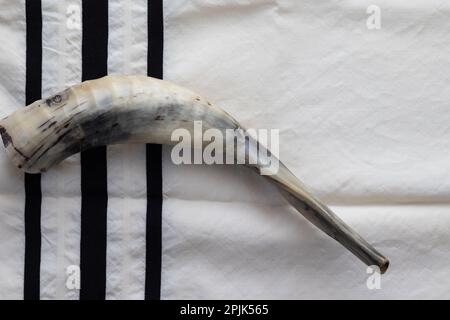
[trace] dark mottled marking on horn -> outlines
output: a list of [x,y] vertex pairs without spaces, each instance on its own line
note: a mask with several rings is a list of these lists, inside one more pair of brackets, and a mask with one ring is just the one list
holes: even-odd
[[4,127],[0,126],[0,134],[2,138],[3,143],[5,148],[8,147],[9,144],[12,144],[12,139],[10,135],[9,135]]
[[74,121],[77,116],[84,112],[83,110],[78,112],[77,112],[64,121],[55,131],[55,134],[59,134],[62,130],[68,128],[73,121]]
[[30,159],[28,156],[27,156],[20,150],[13,145],[14,150],[27,161]]
[[63,100],[62,99],[60,95],[55,95],[52,99],[53,102],[55,103],[59,103]]
[[53,119],[56,117],[52,116],[44,122],[40,125],[39,124],[38,128],[42,128],[44,126]]
[[30,158],[33,158],[44,146],[45,145],[40,145],[30,156]]
[[2,136],[2,140],[5,147],[6,148],[11,145],[16,152],[27,161],[29,160],[29,157],[28,157],[20,150],[16,147],[14,145],[12,138],[4,127],[0,126],[0,135]]
[[78,112],[77,111],[74,115],[73,113],[73,117],[74,117],[86,111],[82,110]]
[[68,89],[56,94],[53,96],[49,98],[45,99],[45,102],[48,107],[61,107],[60,103],[66,102],[69,98],[70,87]]
[[[45,149],[44,150],[33,162],[34,163],[35,163],[40,159],[50,150],[60,142],[65,136],[69,134],[71,130],[69,130],[59,136],[50,146]],[[40,170],[42,170],[41,168]]]
[[44,132],[52,127],[57,124],[57,121],[54,121],[50,123],[49,126],[43,129],[42,132]]
[[87,102],[88,104],[88,101],[84,101],[80,103],[75,105],[75,106],[70,109],[70,111],[72,111],[86,104]]
[[55,110],[57,110],[62,108],[66,106],[68,104],[66,103],[63,104],[55,108]]

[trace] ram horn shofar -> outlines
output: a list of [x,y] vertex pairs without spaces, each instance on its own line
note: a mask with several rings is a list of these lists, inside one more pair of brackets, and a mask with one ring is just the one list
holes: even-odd
[[[195,121],[202,121],[203,130],[214,128],[221,131],[230,130],[241,130],[241,126],[230,115],[194,93],[168,82],[143,76],[109,76],[97,80],[87,81],[69,88],[47,99],[37,101],[26,107],[22,108],[0,121],[0,131],[4,145],[10,158],[17,167],[29,173],[43,172],[73,154],[98,146],[123,143],[142,143],[175,144],[171,136],[175,129],[183,128],[192,133]],[[280,162],[277,174],[263,176],[278,187],[285,198],[312,223],[331,237],[335,239],[368,265],[377,265],[383,274],[388,267],[389,261],[341,220],[326,206],[308,192],[301,182]],[[256,158],[254,148],[245,148],[246,158]],[[248,165],[261,172],[262,164]]]

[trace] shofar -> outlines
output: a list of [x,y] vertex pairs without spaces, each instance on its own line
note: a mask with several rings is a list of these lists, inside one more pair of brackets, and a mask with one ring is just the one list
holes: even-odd
[[[22,108],[0,121],[0,131],[4,145],[10,158],[17,167],[29,173],[43,172],[71,155],[93,147],[122,143],[141,143],[176,144],[171,138],[172,131],[179,128],[184,128],[192,132],[194,121],[202,121],[203,130],[214,128],[223,132],[227,129],[240,130],[241,126],[228,114],[193,92],[168,82],[143,76],[110,76],[76,85],[47,99],[37,101],[26,107]],[[368,265],[377,265],[383,274],[388,267],[389,261],[341,220],[326,206],[308,192],[301,182],[280,162],[278,172],[274,175],[264,175],[265,178],[274,183],[289,202],[312,223],[331,237],[335,239]],[[254,148],[246,148],[246,158],[256,158]],[[251,165],[246,164],[259,172],[263,169],[261,164]]]

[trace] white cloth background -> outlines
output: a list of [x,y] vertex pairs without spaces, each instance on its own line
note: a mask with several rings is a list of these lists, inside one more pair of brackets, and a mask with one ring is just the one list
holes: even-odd
[[[170,1],[164,4],[165,29],[164,78],[185,86],[207,97],[232,114],[246,127],[280,129],[280,155],[283,162],[344,220],[391,259],[391,268],[381,279],[381,290],[368,290],[366,268],[360,261],[301,217],[294,214],[273,188],[261,178],[242,168],[227,166],[174,166],[170,160],[170,148],[165,148],[163,158],[164,203],[163,214],[162,298],[287,298],[450,298],[450,204],[450,93],[448,86],[450,75],[450,4],[443,0],[386,1],[241,0]],[[111,206],[108,210],[108,263],[107,298],[142,298],[144,251],[142,247],[145,206],[145,183],[143,149],[135,146],[130,152],[119,147],[108,154],[108,187],[114,186],[114,179],[122,179],[121,189],[109,189]],[[77,263],[77,219],[78,185],[67,186],[46,200],[53,183],[79,180],[78,163],[75,157],[72,166],[66,162],[43,178],[43,216],[53,221],[41,227],[49,232],[48,247],[43,239],[41,294],[46,297],[76,298],[74,294],[56,290],[65,277],[55,257],[62,254],[59,264]],[[23,282],[23,177],[13,170],[2,150],[0,154],[0,298],[21,298]],[[24,6],[2,0],[0,15],[0,113],[5,114],[24,104]],[[111,20],[119,5],[110,5],[110,73],[136,72],[142,62],[133,52],[146,35],[146,28],[132,28],[141,3],[133,1],[134,9]],[[368,5],[378,5],[381,11],[381,29],[369,30],[366,26]],[[68,57],[65,86],[79,78],[77,59]],[[43,84],[45,90],[62,84],[50,76]],[[77,52],[73,49],[61,49],[56,42],[47,43],[50,51]],[[61,231],[61,217],[70,222],[71,235]],[[134,37],[124,40],[117,35],[129,32]],[[75,47],[80,37],[72,33]],[[61,245],[62,237],[68,245]]]

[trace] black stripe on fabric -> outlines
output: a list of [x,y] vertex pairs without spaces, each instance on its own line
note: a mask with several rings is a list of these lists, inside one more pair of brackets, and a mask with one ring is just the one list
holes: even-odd
[[[147,211],[146,234],[146,267],[145,300],[160,300],[161,284],[161,264],[162,242],[162,168],[161,160],[162,154],[162,149],[161,145],[149,144],[146,147],[147,182]],[[163,0],[148,0],[148,52],[147,61],[148,75],[153,77],[162,79],[163,75]]]
[[[81,284],[80,300],[105,300],[106,281],[107,209],[108,200],[107,187],[107,177],[106,146],[85,151],[81,153],[81,233],[80,256]],[[95,79],[107,75],[108,19],[108,0],[82,0],[82,80]]]
[[[41,204],[42,200],[41,185],[41,174],[25,174],[25,254],[24,277],[24,300],[39,300],[40,296],[40,274],[41,252]],[[41,98],[42,84],[42,13],[40,0],[26,0],[25,4],[26,16],[26,81],[25,96],[27,105]]]

